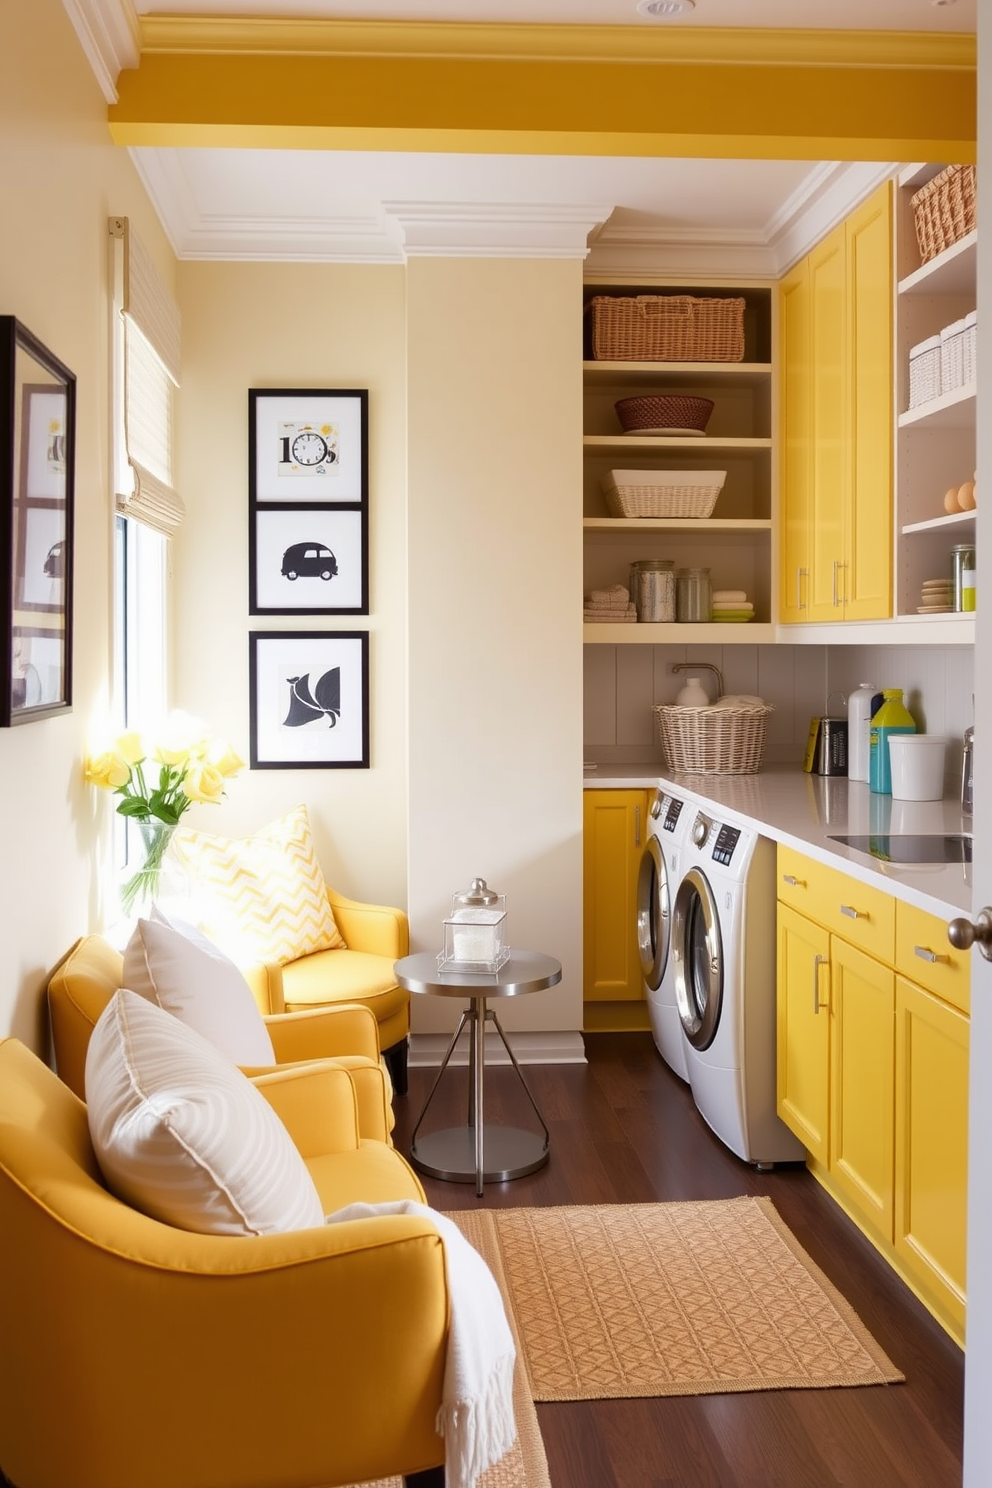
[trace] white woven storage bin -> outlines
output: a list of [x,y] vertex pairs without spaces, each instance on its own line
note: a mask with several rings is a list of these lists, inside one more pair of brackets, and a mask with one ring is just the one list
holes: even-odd
[[704,519],[710,516],[726,478],[726,471],[613,470],[603,477],[602,486],[608,510],[612,516],[630,518],[683,518]]
[[913,408],[939,397],[941,392],[941,336],[933,336],[909,349],[909,407]]
[[940,333],[940,392],[945,393],[960,387],[964,381],[964,347],[965,319],[961,318],[943,327]]
[[977,311],[972,311],[965,318],[962,342],[963,381],[966,385],[975,382],[977,378]]
[[774,710],[771,705],[697,708],[655,703],[652,707],[659,737],[670,769],[691,774],[753,774],[759,771],[763,756],[767,719]]

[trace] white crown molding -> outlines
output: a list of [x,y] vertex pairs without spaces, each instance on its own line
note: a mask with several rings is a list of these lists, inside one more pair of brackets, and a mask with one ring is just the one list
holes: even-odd
[[898,172],[898,163],[834,163],[824,163],[783,206],[773,223],[772,246],[774,250],[777,276],[781,276],[843,220],[880,185]]
[[398,228],[381,213],[340,215],[333,217],[252,217],[203,213],[198,206],[183,169],[181,154],[175,149],[146,150],[131,148],[129,153],[179,260],[370,263],[403,263],[404,257]]
[[139,21],[132,0],[63,0],[63,4],[74,28],[106,101],[111,104],[117,101],[117,79],[122,69],[137,67],[140,58],[139,37]]
[[406,257],[587,258],[589,234],[607,219],[614,208],[589,204],[567,205],[541,205],[525,203],[489,203],[385,201],[382,208],[402,229]]
[[678,231],[606,225],[592,240],[586,271],[597,276],[614,275],[631,281],[651,274],[680,277],[686,280],[716,277],[744,282],[754,278],[778,279],[898,168],[894,163],[857,163],[825,162],[814,170],[760,231],[738,232],[724,230]]

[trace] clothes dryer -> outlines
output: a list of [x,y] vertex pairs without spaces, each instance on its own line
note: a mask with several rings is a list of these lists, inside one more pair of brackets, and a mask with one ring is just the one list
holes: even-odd
[[689,804],[683,798],[659,790],[649,810],[649,826],[639,870],[637,898],[637,937],[653,1035],[657,1049],[671,1069],[684,1081],[688,1081],[685,1042],[675,996],[674,976],[670,950],[674,902],[680,879],[682,845],[692,814]]
[[714,1133],[739,1157],[764,1169],[778,1162],[804,1160],[805,1150],[776,1114],[776,1066],[775,845],[749,828],[715,820],[698,807],[692,815],[683,849],[683,872],[675,900],[672,937],[672,961],[676,1000],[685,1041],[688,1076],[695,1103]]

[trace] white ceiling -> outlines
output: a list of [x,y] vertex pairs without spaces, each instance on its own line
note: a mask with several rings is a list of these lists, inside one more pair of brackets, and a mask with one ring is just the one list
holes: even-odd
[[[590,264],[609,271],[776,275],[801,254],[811,233],[832,225],[886,170],[792,161],[741,161],[243,150],[132,148],[131,153],[179,257],[398,262],[415,251],[584,253],[591,242]],[[635,0],[403,0],[158,0],[121,0],[64,0],[69,13],[94,8],[119,27],[122,8],[145,15],[519,22],[648,26],[762,27],[974,32],[978,0],[698,0],[691,14],[663,23],[639,15]]]

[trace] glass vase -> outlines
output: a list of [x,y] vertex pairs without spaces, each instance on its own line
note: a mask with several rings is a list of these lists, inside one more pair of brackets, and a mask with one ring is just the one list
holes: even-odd
[[161,897],[166,880],[171,878],[166,857],[176,826],[156,820],[144,820],[131,818],[140,840],[141,866],[123,881],[120,893],[122,909],[127,917],[140,917],[147,914],[154,900]]

